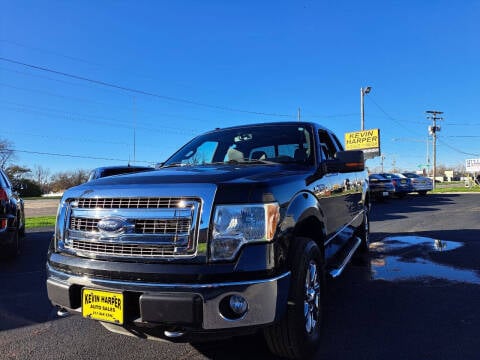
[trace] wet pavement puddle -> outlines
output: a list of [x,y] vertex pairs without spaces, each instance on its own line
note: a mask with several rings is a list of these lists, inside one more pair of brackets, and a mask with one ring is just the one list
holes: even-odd
[[454,250],[463,246],[463,243],[415,236],[391,236],[379,242],[370,243],[371,266],[372,280],[397,281],[427,279],[438,279],[456,282],[462,282],[480,285],[480,274],[472,270],[458,268],[433,262],[430,258],[430,254],[437,252],[444,252]]

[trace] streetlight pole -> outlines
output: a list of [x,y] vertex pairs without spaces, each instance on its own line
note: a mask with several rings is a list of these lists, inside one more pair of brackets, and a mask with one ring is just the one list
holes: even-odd
[[360,89],[360,94],[361,112],[361,131],[363,131],[365,127],[364,126],[364,98],[365,94],[367,94],[371,91],[371,87],[369,86]]

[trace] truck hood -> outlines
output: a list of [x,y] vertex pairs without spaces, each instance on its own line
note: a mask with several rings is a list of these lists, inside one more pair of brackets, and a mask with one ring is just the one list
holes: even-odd
[[140,197],[198,197],[208,200],[211,205],[215,196],[219,202],[228,203],[235,203],[248,201],[255,202],[266,202],[264,194],[275,194],[269,201],[277,200],[281,203],[291,198],[298,189],[304,187],[306,178],[314,172],[312,167],[295,164],[259,163],[231,165],[227,164],[163,168],[153,171],[101,178],[69,189],[64,194],[64,199],[85,197],[92,198]]
[[219,165],[185,166],[166,168],[162,168],[155,171],[113,176],[97,179],[80,186],[94,187],[98,187],[122,185],[133,185],[137,184],[141,185],[193,183],[212,183],[216,184],[233,182],[236,183],[263,182],[284,177],[304,175],[308,168],[295,164],[273,164],[249,163],[251,164]]

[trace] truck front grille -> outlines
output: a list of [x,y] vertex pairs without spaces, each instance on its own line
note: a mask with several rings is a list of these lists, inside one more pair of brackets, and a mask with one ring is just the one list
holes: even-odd
[[168,198],[88,198],[73,199],[68,203],[70,207],[65,238],[65,248],[78,255],[95,258],[116,258],[129,259],[148,258],[157,259],[173,257],[190,257],[195,255],[197,244],[198,228],[201,200],[197,198],[168,197]]

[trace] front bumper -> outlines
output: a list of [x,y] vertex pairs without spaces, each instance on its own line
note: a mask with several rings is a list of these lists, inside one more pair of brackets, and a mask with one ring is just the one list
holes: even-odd
[[[290,279],[290,271],[275,277],[261,280],[198,284],[179,283],[175,284],[165,283],[154,283],[98,279],[90,277],[73,275],[56,269],[47,264],[47,286],[48,296],[53,304],[73,312],[81,313],[81,294],[83,288],[111,291],[122,292],[125,298],[125,326],[147,326],[179,327],[196,331],[211,330],[221,330],[264,325],[272,323],[280,318],[286,310]],[[242,317],[235,319],[225,317],[221,309],[226,298],[232,295],[238,295],[246,299],[248,306],[248,310]]]
[[413,186],[413,190],[411,191],[432,191],[433,189],[433,185],[429,184],[414,184]]

